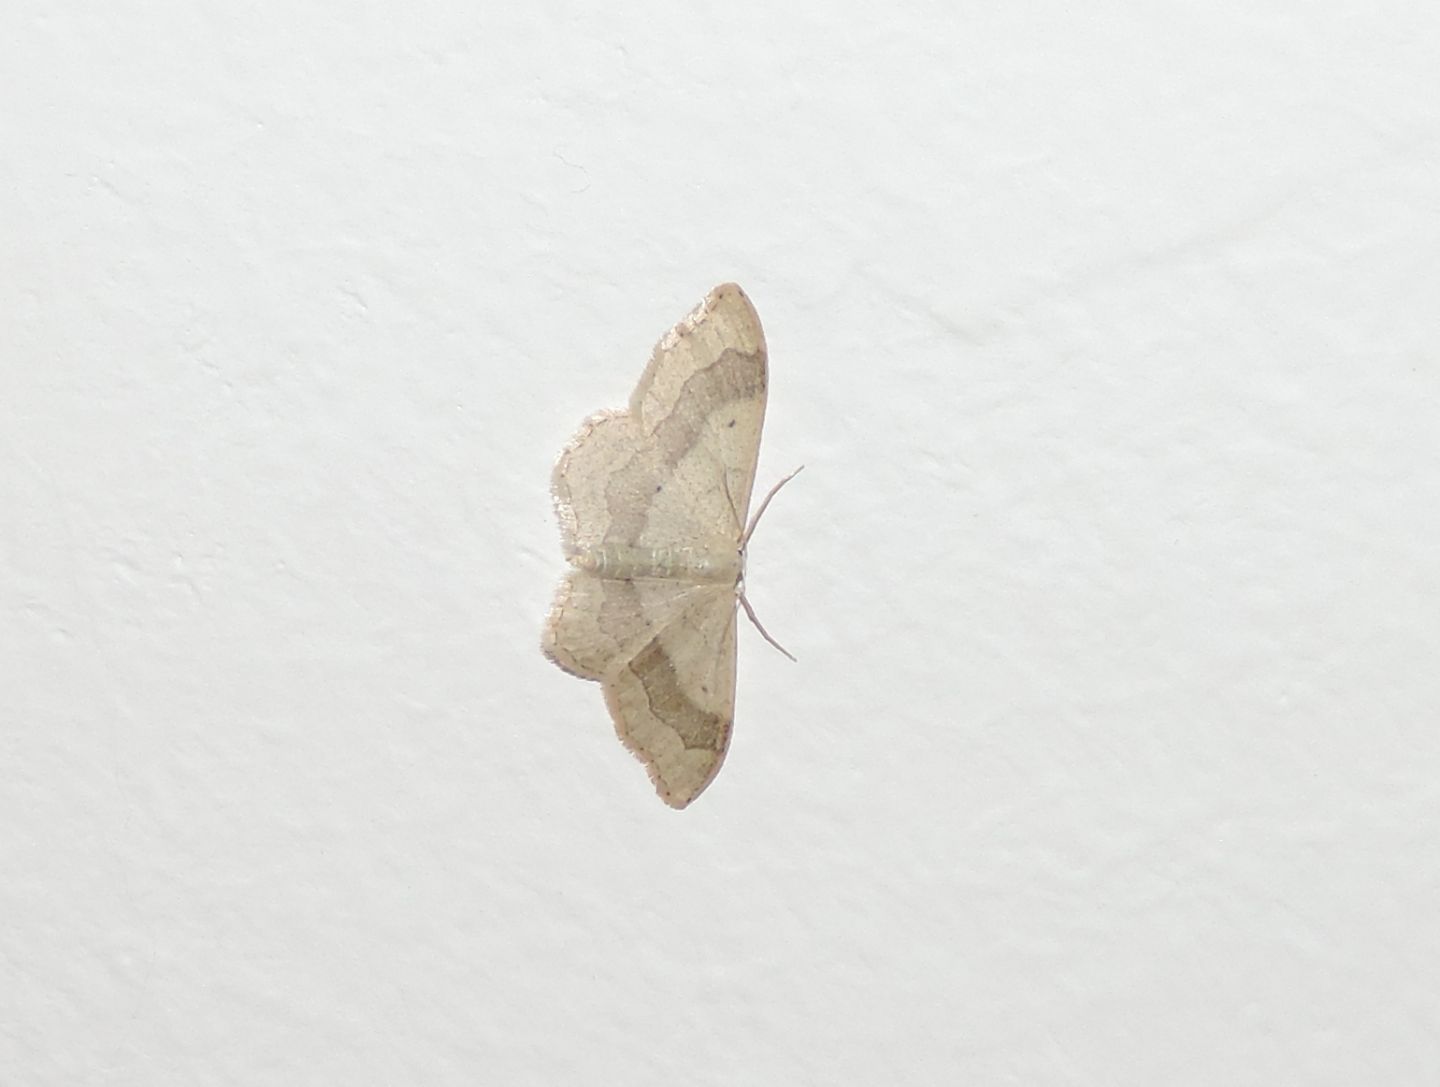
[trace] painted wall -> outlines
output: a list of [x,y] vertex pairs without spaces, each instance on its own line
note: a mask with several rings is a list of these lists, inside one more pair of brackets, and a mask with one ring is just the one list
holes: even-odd
[[[310,6],[17,0],[0,44],[0,1081],[9,1084],[1432,1084],[1440,1081],[1440,358],[1440,8],[1408,3],[1070,5],[542,3]],[[553,458],[587,412],[624,403],[655,339],[718,281],[744,284],[766,324],[773,376],[759,486],[804,463],[752,544],[749,598],[798,665],[741,630],[738,723],[725,772],[689,811],[668,811],[613,734],[598,690],[549,666],[537,639],[562,562],[546,489]]]

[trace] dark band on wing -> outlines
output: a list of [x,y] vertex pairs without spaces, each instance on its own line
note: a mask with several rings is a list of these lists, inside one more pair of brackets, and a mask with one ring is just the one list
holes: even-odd
[[628,668],[639,680],[644,690],[650,710],[657,720],[676,732],[686,749],[724,750],[729,721],[698,706],[681,686],[673,666],[659,639],[655,639],[630,662]]
[[[672,410],[659,423],[653,432],[624,466],[614,469],[606,484],[607,506],[615,516],[605,533],[606,540],[626,542],[637,539],[644,528],[649,511],[648,503],[636,500],[654,493],[669,476],[671,470],[697,442],[709,418],[732,403],[751,401],[765,394],[766,368],[764,352],[746,353],[727,348],[711,365],[698,370],[685,382]],[[629,422],[638,428],[639,420],[630,412]]]

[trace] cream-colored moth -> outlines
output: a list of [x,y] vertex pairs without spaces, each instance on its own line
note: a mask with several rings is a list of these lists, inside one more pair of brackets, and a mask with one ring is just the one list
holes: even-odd
[[661,798],[675,809],[687,806],[712,782],[724,759],[732,727],[735,691],[737,602],[755,619],[744,593],[745,546],[773,491],[746,526],[767,395],[767,360],[763,332],[755,310],[739,286],[724,283],[660,340],[625,412],[602,412],[588,419],[557,461],[551,483],[566,557],[571,566],[559,590],[543,634],[542,649],[555,664],[576,676],[600,682],[619,737],[644,763]]

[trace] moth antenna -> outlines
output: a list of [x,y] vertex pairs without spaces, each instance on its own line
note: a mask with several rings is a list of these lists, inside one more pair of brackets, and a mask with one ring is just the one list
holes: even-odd
[[743,592],[738,597],[748,617],[765,640],[793,662],[798,663],[797,659],[775,639],[770,635],[758,618]]
[[739,549],[744,550],[764,512],[775,495],[783,486],[801,472],[804,466],[802,465],[778,481],[765,496],[756,512],[752,517],[742,536]]

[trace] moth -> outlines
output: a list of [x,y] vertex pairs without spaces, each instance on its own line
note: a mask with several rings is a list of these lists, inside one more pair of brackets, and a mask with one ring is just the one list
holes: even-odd
[[762,512],[788,475],[767,494],[754,518],[747,521],[767,400],[767,353],[759,317],[743,289],[729,282],[713,289],[699,306],[660,339],[625,411],[600,412],[586,420],[554,466],[552,489],[568,569],[544,629],[541,647],[548,658],[572,675],[600,682],[619,737],[646,766],[661,800],[678,810],[690,804],[715,779],[728,748],[734,716],[737,605],[741,605],[768,642],[785,652],[764,630],[744,594],[745,549]]

